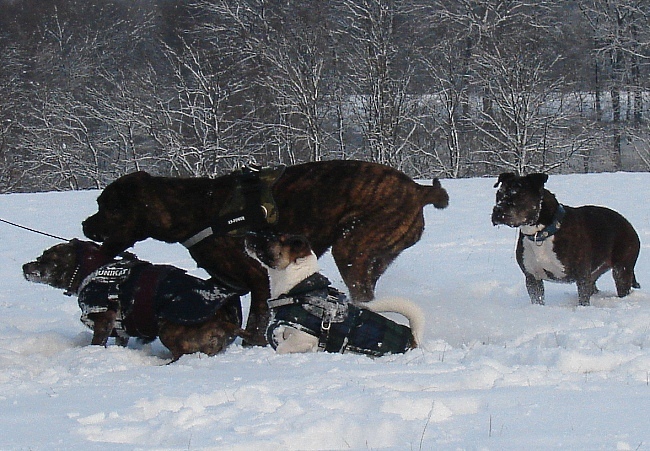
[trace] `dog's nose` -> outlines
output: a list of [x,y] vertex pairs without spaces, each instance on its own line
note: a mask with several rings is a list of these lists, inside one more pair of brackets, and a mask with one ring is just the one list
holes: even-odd
[[32,268],[33,266],[33,262],[27,262],[29,263],[25,263],[22,267],[23,275],[25,279],[30,280],[30,277],[34,276],[38,276],[41,274],[40,273],[37,268]]
[[94,241],[102,242],[103,238],[100,234],[93,230],[95,227],[92,226],[92,215],[82,222],[82,230],[85,236],[90,239]]
[[492,224],[495,225],[502,224],[505,217],[505,215],[504,210],[497,206],[496,205],[493,209],[491,217]]

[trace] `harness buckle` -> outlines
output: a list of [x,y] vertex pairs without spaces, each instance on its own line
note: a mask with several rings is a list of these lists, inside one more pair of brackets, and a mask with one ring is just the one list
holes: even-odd
[[328,316],[324,316],[321,322],[321,332],[318,338],[318,347],[319,351],[326,351],[329,338],[329,333],[331,326],[331,320]]
[[331,327],[331,320],[328,318],[323,318],[322,322],[321,323],[321,330],[324,332],[329,332],[329,331]]

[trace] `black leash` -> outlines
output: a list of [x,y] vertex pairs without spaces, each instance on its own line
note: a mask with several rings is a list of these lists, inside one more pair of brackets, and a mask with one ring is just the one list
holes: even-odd
[[70,241],[70,240],[62,237],[44,232],[28,227],[8,221],[4,219],[0,218],[0,222],[2,222],[16,227],[49,237],[64,241]]

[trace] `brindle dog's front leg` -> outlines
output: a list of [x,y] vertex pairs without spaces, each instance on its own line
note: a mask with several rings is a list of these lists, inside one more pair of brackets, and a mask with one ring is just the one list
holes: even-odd
[[109,338],[114,328],[117,313],[112,310],[107,310],[109,311],[98,313],[92,313],[88,315],[88,318],[93,321],[93,337],[91,343],[93,345],[99,345],[106,346],[108,338]]
[[532,304],[544,305],[544,288],[543,281],[536,278],[530,274],[526,274],[526,287]]

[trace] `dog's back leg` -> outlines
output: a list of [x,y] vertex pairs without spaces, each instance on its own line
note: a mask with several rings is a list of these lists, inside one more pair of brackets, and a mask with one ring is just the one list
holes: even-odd
[[612,270],[612,273],[616,288],[618,297],[624,297],[631,293],[631,287],[639,288],[640,286],[636,280],[633,268],[615,266]]
[[624,229],[621,233],[626,232],[626,236],[619,240],[619,245],[614,248],[612,256],[612,274],[617,290],[618,297],[623,297],[627,295],[631,292],[631,288],[641,288],[636,279],[634,270],[638,257],[640,249],[640,242],[638,236],[631,225]]
[[578,299],[579,305],[584,306],[590,305],[590,300],[591,296],[595,294],[599,290],[597,290],[595,281],[588,276],[584,276],[584,278],[577,280]]
[[[424,230],[424,219],[421,208],[409,217],[406,213],[397,220],[379,216],[375,216],[356,222],[354,226],[345,227],[346,232],[332,245],[331,252],[333,257],[352,298],[356,302],[368,301],[374,299],[374,292],[377,281],[401,252],[418,242]],[[360,223],[370,224],[373,226],[361,226]]]
[[394,260],[395,256],[380,255],[371,250],[361,251],[360,249],[340,245],[332,248],[332,255],[343,280],[349,290],[351,298],[357,302],[365,302],[373,299],[376,285],[379,278],[385,271],[390,264]]

